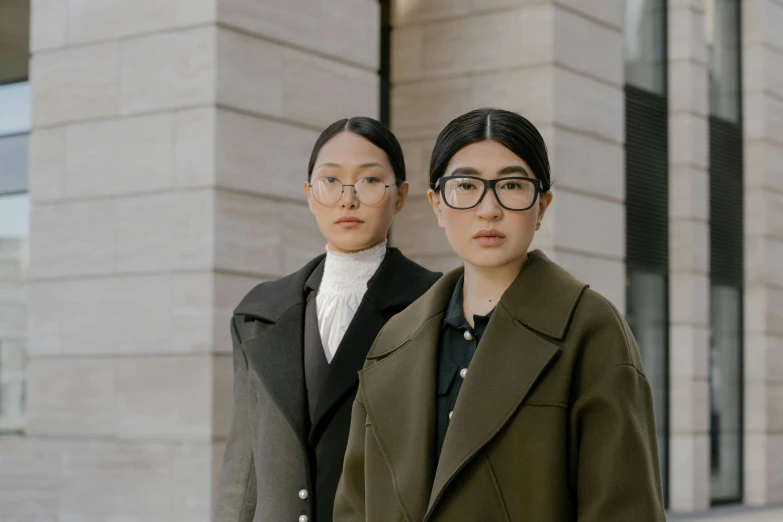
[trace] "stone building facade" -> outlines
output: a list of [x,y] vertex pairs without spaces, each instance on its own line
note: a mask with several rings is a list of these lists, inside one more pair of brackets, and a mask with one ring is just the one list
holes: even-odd
[[[29,26],[24,38],[0,42],[0,180],[15,157],[3,147],[3,111],[22,98],[4,98],[3,86],[25,85],[32,112],[26,137],[25,187],[7,191],[25,204],[11,203],[0,181],[0,216],[15,214],[25,232],[0,241],[0,348],[18,346],[13,371],[0,362],[0,383],[16,382],[17,397],[0,391],[0,404],[19,404],[16,424],[0,425],[0,521],[208,521],[231,415],[232,371],[228,318],[239,298],[257,282],[287,274],[323,250],[323,243],[301,192],[310,149],[322,127],[349,115],[387,116],[405,150],[412,196],[393,228],[391,242],[428,267],[446,270],[457,263],[426,202],[428,158],[438,132],[451,118],[478,106],[495,106],[523,113],[541,129],[549,148],[556,181],[554,203],[535,245],[614,302],[623,311],[653,318],[648,335],[637,333],[657,398],[668,507],[672,512],[701,512],[722,501],[761,507],[783,503],[783,0],[745,0],[737,10],[735,33],[725,24],[713,36],[715,13],[739,3],[729,0],[397,0],[387,4],[371,0],[9,0],[0,10],[1,28]],[[711,241],[718,205],[711,209],[711,120],[712,37],[735,34],[741,154],[740,190],[742,263],[739,324],[725,334],[709,311],[721,309],[712,289]],[[629,104],[629,47],[662,48],[641,65],[662,70],[666,130],[664,203],[666,264],[659,299],[630,277],[631,214],[633,114]],[[717,346],[725,346],[741,363],[733,380],[718,382]],[[726,394],[737,423],[720,424],[714,404]],[[31,56],[25,73],[3,76],[3,68],[18,70],[18,53]]]

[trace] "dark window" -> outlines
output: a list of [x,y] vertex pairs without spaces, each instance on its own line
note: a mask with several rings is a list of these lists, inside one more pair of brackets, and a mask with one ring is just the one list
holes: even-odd
[[28,134],[4,137],[0,137],[0,196],[10,194],[22,193],[27,191],[28,149]]
[[739,19],[740,13],[739,0],[706,0],[705,7],[706,26],[705,30],[708,52],[709,78],[709,96],[710,114],[734,123],[739,123],[740,117],[740,77],[739,72],[740,62]]
[[390,107],[391,85],[391,0],[381,0],[380,5],[381,14],[380,27],[380,68],[379,72],[380,90],[380,108],[379,113],[380,121],[390,127]]
[[625,62],[625,75],[626,83],[649,92],[663,95],[666,91],[666,69],[667,65],[666,56],[666,0],[625,0],[625,44],[624,48]]
[[0,86],[0,239],[27,237],[29,226],[29,199],[27,195],[28,163],[28,147],[30,124],[30,91],[28,82],[19,82]]
[[741,502],[743,493],[743,378],[742,308],[744,239],[743,232],[743,143],[741,121],[740,0],[707,0],[705,7],[709,73],[709,103],[710,253],[710,349],[709,356],[710,416],[711,498],[713,503]]
[[656,271],[668,272],[668,110],[666,97],[650,93],[631,86],[626,86],[626,216],[627,249],[626,258],[627,264]]
[[626,219],[627,319],[638,343],[652,389],[664,490],[668,499],[669,451],[668,386],[668,340],[669,332],[668,305],[668,233],[669,229],[668,185],[669,168],[668,151],[668,121],[666,37],[666,0],[626,0],[625,38],[626,110]]
[[627,275],[627,319],[637,341],[652,389],[658,434],[661,470],[664,484],[668,484],[668,232],[668,130],[667,99],[663,96],[650,93],[626,85],[626,253]]
[[30,128],[30,91],[28,82],[19,82],[11,84],[0,85],[0,196],[27,192],[28,150],[28,135]]
[[711,496],[713,503],[741,502],[742,492],[742,377],[742,326],[742,289],[736,285],[725,285],[712,283],[710,295],[710,315],[711,327],[709,361],[710,377],[710,422]]
[[652,389],[662,476],[666,479],[668,468],[668,406],[668,359],[667,354],[668,338],[668,288],[668,279],[663,271],[650,272],[629,267],[628,271],[627,320],[641,351],[646,374]]
[[0,266],[0,300],[3,304],[0,314],[7,328],[0,331],[0,435],[5,432],[17,432],[23,430],[25,395],[25,374],[26,358],[23,332],[26,312],[24,293],[20,292],[26,266],[26,240],[29,229],[29,199],[27,195],[28,149],[28,134],[30,130],[30,90],[26,79],[28,75],[30,11],[29,0],[0,1]]

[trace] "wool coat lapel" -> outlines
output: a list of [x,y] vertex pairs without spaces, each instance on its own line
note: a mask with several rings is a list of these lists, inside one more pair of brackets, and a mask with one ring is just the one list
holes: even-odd
[[330,370],[317,405],[311,436],[311,441],[315,440],[323,428],[324,422],[328,420],[330,412],[339,405],[346,395],[358,385],[358,373],[364,364],[368,350],[379,332],[391,316],[405,308],[425,292],[431,285],[433,281],[432,275],[408,259],[397,248],[390,248],[378,269],[368,283],[368,288],[330,366]]

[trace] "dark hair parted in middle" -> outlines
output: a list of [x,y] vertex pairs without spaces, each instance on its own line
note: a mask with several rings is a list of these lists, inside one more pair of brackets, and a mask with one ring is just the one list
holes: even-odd
[[324,130],[316,141],[311,154],[308,170],[308,179],[310,181],[318,155],[323,146],[331,139],[342,132],[351,132],[366,139],[385,152],[394,172],[397,186],[406,181],[406,172],[402,149],[395,135],[380,121],[367,117],[354,117],[347,119],[342,119],[331,124]]
[[483,108],[471,111],[452,120],[443,130],[438,137],[432,154],[430,166],[430,185],[433,190],[437,180],[443,176],[448,165],[454,155],[466,146],[482,141],[491,140],[503,145],[526,162],[540,181],[544,192],[550,191],[551,185],[551,176],[547,150],[544,140],[537,128],[528,120],[520,115],[506,110],[490,108]]

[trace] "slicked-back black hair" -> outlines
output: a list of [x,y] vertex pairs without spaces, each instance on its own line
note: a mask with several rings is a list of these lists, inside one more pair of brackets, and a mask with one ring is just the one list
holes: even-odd
[[395,175],[396,183],[400,186],[406,179],[405,163],[402,149],[395,135],[380,121],[367,117],[351,117],[353,118],[339,120],[328,126],[317,139],[311,154],[308,170],[308,180],[311,179],[317,158],[323,146],[331,139],[338,134],[345,131],[354,133],[366,139],[385,152],[392,167]]
[[545,193],[551,189],[551,174],[546,145],[539,131],[529,120],[518,114],[506,110],[490,108],[483,108],[471,111],[452,120],[442,131],[438,137],[431,157],[429,181],[432,189],[439,178],[443,176],[448,165],[454,155],[463,148],[474,143],[490,140],[500,143],[522,159],[530,166],[536,176],[541,182]]

